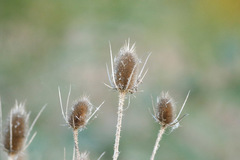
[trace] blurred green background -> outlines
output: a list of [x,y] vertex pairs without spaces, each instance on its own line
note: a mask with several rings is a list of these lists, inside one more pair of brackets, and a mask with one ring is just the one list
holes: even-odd
[[132,97],[130,108],[124,113],[119,160],[149,160],[159,127],[149,112],[151,108],[151,95],[155,98],[163,91],[168,91],[174,98],[179,110],[189,89],[191,94],[183,112],[191,114],[181,122],[181,127],[170,134],[165,134],[161,143],[156,159],[201,160],[205,159],[212,160],[226,159],[237,160],[240,155],[240,55],[240,0],[187,0],[183,1],[175,0],[145,1],[141,0],[123,1],[112,1],[104,0],[100,1],[62,0],[1,0],[0,5],[0,94],[2,101],[4,117],[5,120],[10,109],[14,104],[16,99],[20,101],[26,101],[26,109],[31,112],[31,122],[42,106],[47,102],[47,106],[34,128],[38,133],[28,150],[29,158],[34,160],[63,159],[63,148],[66,147],[67,159],[71,159],[73,146],[72,134],[71,129],[65,126],[60,110],[57,87],[61,86],[64,104],[67,96],[69,85],[72,85],[71,102],[84,94],[89,95],[93,104],[97,106],[105,99],[105,103],[98,113],[97,119],[93,120],[79,136],[80,147],[81,151],[89,150],[91,159],[96,159],[102,152],[106,152],[104,159],[112,159],[114,138],[117,115],[117,93],[110,90],[102,84],[108,81],[105,64],[110,62],[108,40],[112,43],[113,53],[116,55],[126,39],[130,37],[132,42],[136,42],[138,56],[144,60],[150,51],[152,54],[147,65],[149,71],[143,83],[139,89],[145,92],[135,94],[136,98]]

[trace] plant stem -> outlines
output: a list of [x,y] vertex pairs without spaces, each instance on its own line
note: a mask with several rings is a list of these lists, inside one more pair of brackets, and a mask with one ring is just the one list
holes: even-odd
[[164,134],[166,127],[164,126],[165,127],[161,127],[161,129],[159,131],[158,136],[156,140],[154,148],[151,156],[150,160],[154,160],[154,158],[159,147],[160,147],[159,143],[161,140],[163,134]]
[[119,155],[119,149],[120,135],[122,122],[123,112],[123,107],[126,93],[124,92],[120,92],[119,95],[119,99],[118,112],[118,116],[116,130],[115,138],[114,151],[113,160],[117,160]]
[[77,160],[80,160],[80,155],[78,143],[78,130],[76,129],[74,130],[73,131],[74,141],[75,145],[75,149],[77,157]]

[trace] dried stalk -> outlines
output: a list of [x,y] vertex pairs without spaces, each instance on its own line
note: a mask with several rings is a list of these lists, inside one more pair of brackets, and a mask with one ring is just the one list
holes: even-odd
[[118,117],[116,129],[115,139],[114,150],[113,160],[117,160],[119,155],[119,149],[120,135],[122,122],[123,112],[123,107],[126,93],[124,92],[120,92],[119,95],[119,100],[118,113]]
[[154,148],[151,156],[150,160],[154,160],[154,158],[158,149],[160,146],[159,144],[161,140],[163,134],[164,134],[166,127],[164,126],[160,128],[162,129],[159,130],[158,136],[156,140]]

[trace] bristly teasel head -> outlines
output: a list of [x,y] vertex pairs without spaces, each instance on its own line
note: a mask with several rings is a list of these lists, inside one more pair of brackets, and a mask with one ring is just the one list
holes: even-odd
[[72,110],[69,116],[68,121],[69,125],[74,129],[72,130],[76,130],[84,127],[86,124],[92,111],[93,105],[92,105],[87,97],[82,97],[82,98],[75,102],[76,103],[72,106]]
[[148,70],[145,71],[143,75],[142,74],[145,66],[150,55],[150,53],[147,57],[145,62],[144,63],[142,68],[138,74],[139,69],[139,65],[141,62],[138,57],[136,53],[135,46],[135,42],[131,47],[130,44],[130,39],[127,40],[125,44],[120,50],[118,55],[114,58],[114,62],[113,59],[111,45],[110,46],[111,67],[112,72],[110,76],[108,66],[107,67],[107,71],[110,84],[110,86],[106,84],[105,85],[112,89],[114,89],[120,92],[125,93],[132,93],[136,92],[140,83],[142,83],[143,79],[145,76]]
[[160,99],[159,97],[158,99],[156,111],[156,117],[160,124],[164,126],[169,125],[174,121],[175,115],[175,106],[173,100],[169,95],[170,94],[162,92]]
[[179,123],[184,117],[188,115],[188,114],[183,115],[180,119],[179,117],[187,101],[188,97],[190,93],[190,91],[189,91],[181,108],[177,116],[176,117],[175,104],[173,100],[168,93],[169,92],[164,93],[163,91],[160,97],[158,97],[157,102],[157,106],[155,110],[155,118],[163,127],[167,127],[169,126],[173,128],[171,129],[175,129],[179,127]]
[[9,155],[16,155],[22,151],[24,147],[25,143],[26,136],[27,132],[28,124],[28,117],[26,112],[24,108],[24,104],[20,103],[19,106],[16,102],[16,105],[10,112],[8,119],[7,125],[5,130],[4,131],[4,137],[3,142],[4,148]]
[[126,43],[120,50],[119,54],[118,55],[115,59],[114,68],[115,66],[115,73],[114,71],[115,76],[115,80],[117,88],[122,92],[133,91],[135,86],[136,86],[137,80],[137,74],[138,70],[139,60],[136,54],[135,49],[135,45],[133,45],[130,49],[129,43]]

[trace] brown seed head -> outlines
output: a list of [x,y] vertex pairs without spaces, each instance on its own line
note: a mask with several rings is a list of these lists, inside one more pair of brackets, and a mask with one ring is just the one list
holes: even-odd
[[21,152],[24,146],[26,135],[27,125],[28,127],[27,120],[27,114],[24,108],[24,104],[19,104],[19,106],[16,102],[16,106],[12,109],[8,118],[8,122],[5,130],[4,131],[4,141],[3,139],[4,148],[9,155],[16,155]]
[[71,127],[75,130],[81,128],[85,126],[89,117],[91,113],[92,107],[92,105],[87,97],[84,97],[79,100],[73,105],[71,114],[69,115],[68,122]]
[[118,89],[122,92],[124,92],[133,91],[136,84],[139,60],[135,52],[135,49],[134,44],[130,49],[129,43],[126,43],[120,50],[119,54],[118,55],[115,59],[115,81]]
[[174,110],[175,108],[174,103],[172,99],[169,95],[170,94],[166,93],[162,92],[160,100],[158,100],[157,104],[156,117],[161,125],[165,126],[171,124],[173,121],[175,116],[174,113],[175,113]]

